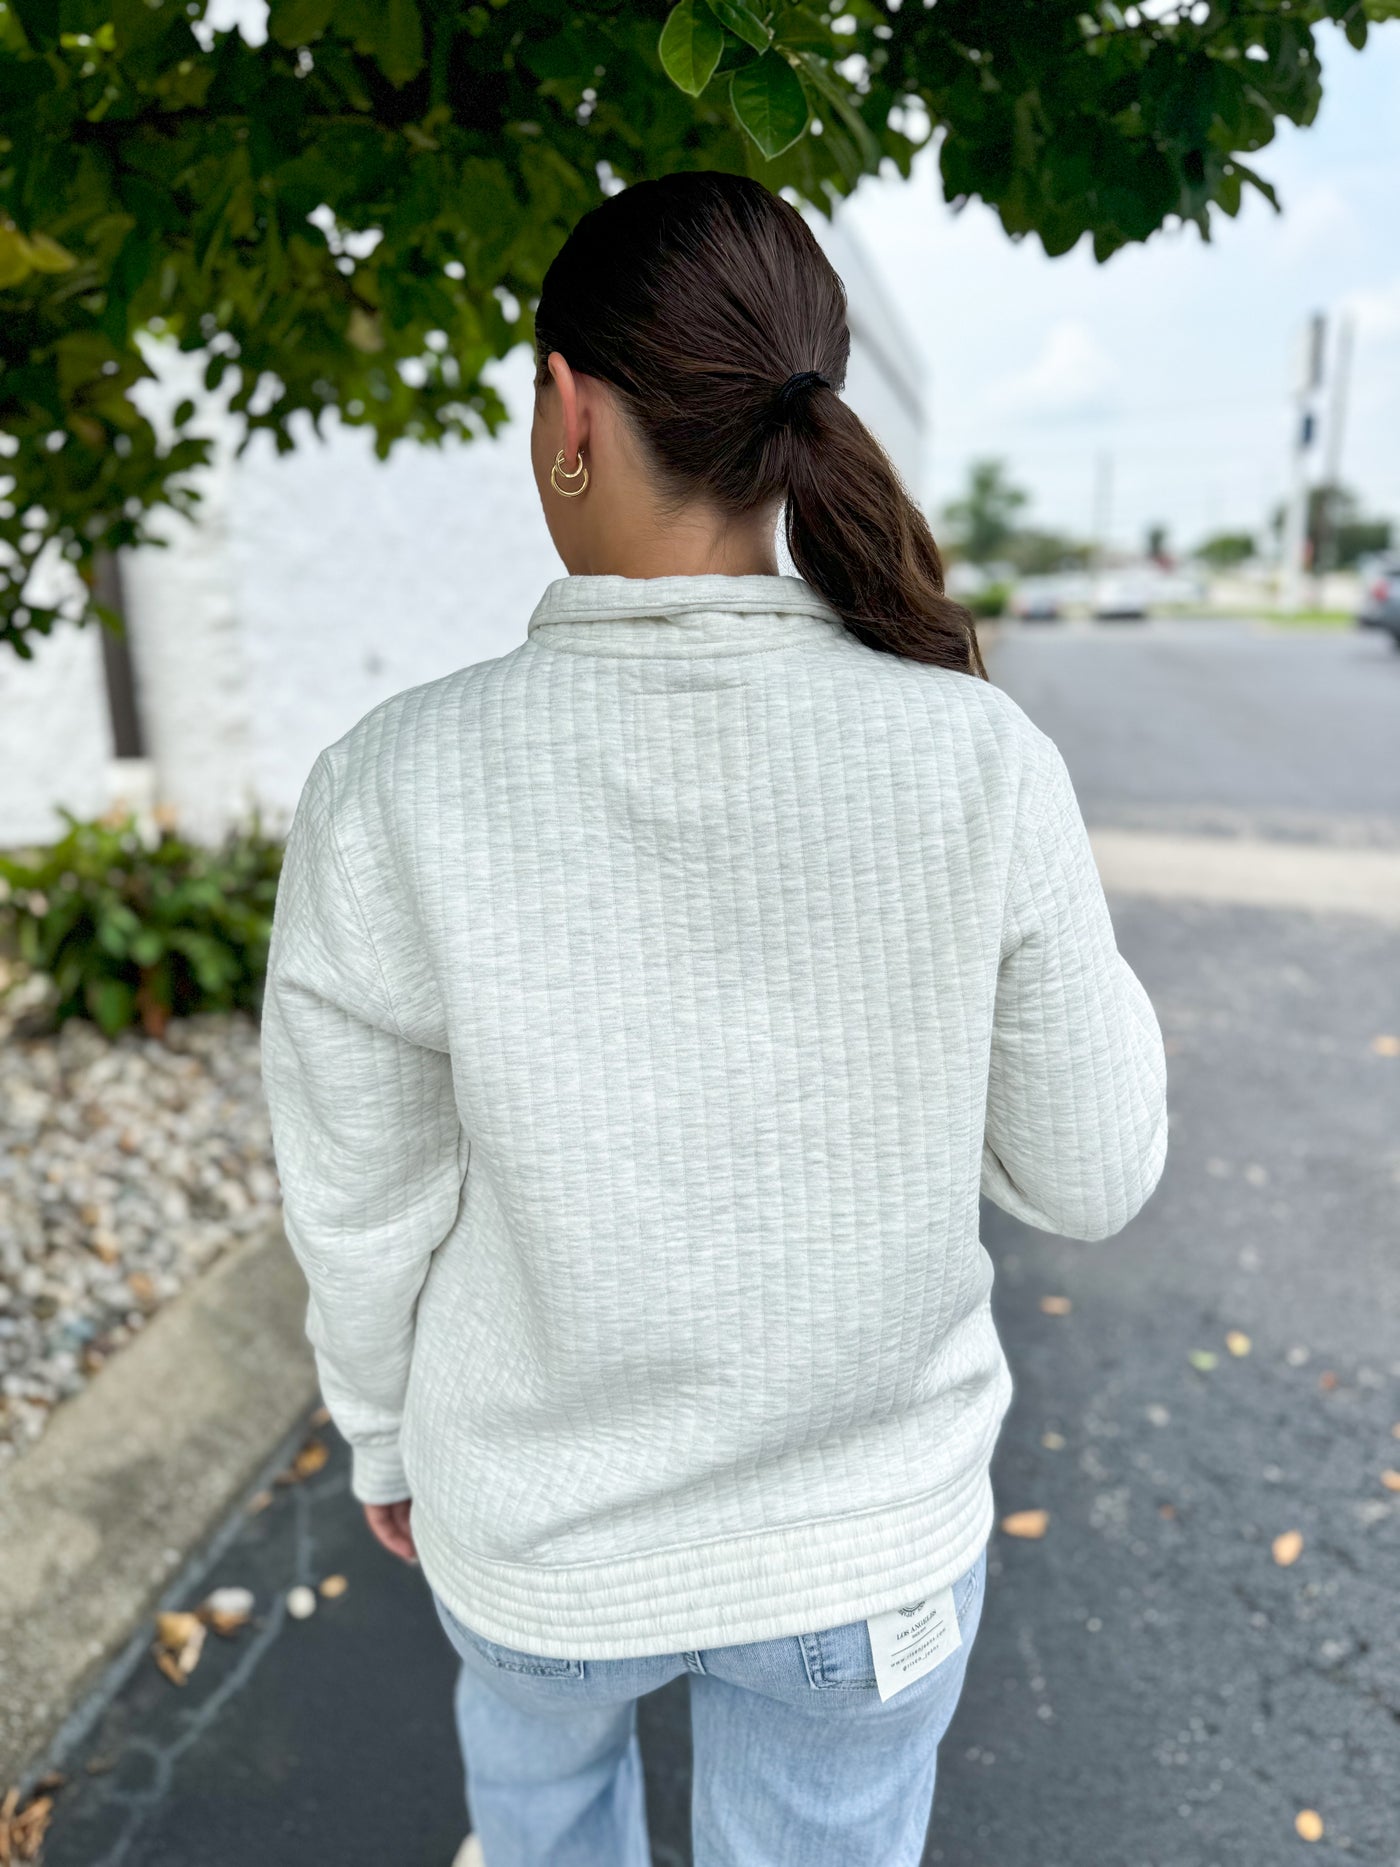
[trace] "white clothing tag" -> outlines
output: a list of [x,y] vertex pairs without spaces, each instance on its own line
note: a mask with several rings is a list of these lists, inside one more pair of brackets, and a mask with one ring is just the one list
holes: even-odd
[[880,1700],[886,1701],[904,1687],[927,1674],[963,1644],[956,1611],[952,1586],[908,1604],[867,1618]]

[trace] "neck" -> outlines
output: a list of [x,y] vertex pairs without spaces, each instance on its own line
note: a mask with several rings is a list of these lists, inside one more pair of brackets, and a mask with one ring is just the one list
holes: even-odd
[[571,574],[620,576],[635,579],[710,575],[737,576],[778,574],[774,519],[770,516],[740,522],[710,520],[682,514],[652,525],[633,524],[604,528],[577,561],[568,564]]

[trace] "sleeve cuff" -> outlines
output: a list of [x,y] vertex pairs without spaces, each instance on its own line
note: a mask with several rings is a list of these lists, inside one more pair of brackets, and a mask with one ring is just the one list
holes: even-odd
[[359,1502],[366,1504],[390,1504],[409,1498],[411,1493],[400,1455],[399,1444],[397,1439],[388,1442],[352,1445],[351,1493]]

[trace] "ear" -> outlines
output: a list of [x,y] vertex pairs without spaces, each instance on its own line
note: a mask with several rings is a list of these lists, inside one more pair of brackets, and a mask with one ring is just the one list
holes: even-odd
[[566,466],[571,470],[589,439],[589,417],[586,398],[581,389],[581,379],[577,377],[562,354],[552,351],[547,358],[548,372],[559,394],[562,425],[562,444]]

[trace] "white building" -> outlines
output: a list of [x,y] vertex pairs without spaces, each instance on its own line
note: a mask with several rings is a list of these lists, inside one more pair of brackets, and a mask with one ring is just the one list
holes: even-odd
[[[0,647],[0,847],[50,839],[62,830],[55,805],[91,817],[117,798],[169,805],[186,831],[209,838],[257,805],[270,825],[284,824],[315,756],[386,695],[516,647],[544,585],[562,573],[544,524],[528,461],[529,357],[517,351],[498,378],[515,419],[499,438],[434,449],[400,443],[387,463],[375,460],[368,431],[330,427],[324,443],[310,429],[295,453],[279,458],[264,435],[235,463],[236,427],[209,406],[218,458],[206,476],[198,524],[171,517],[168,548],[128,554],[122,564],[141,761],[113,761],[113,727],[100,630],[59,627],[27,663]],[[847,398],[878,434],[916,494],[922,483],[926,416],[913,347],[861,253],[839,226],[815,226],[848,288],[853,342]]]

